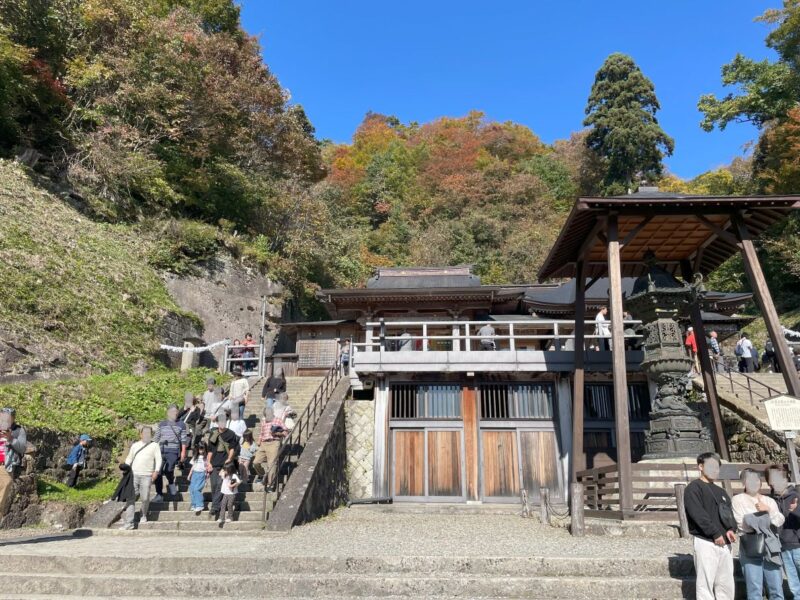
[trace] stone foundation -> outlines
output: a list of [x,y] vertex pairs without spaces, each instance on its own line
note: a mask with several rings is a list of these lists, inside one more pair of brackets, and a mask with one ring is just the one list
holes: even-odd
[[347,470],[350,499],[364,499],[373,497],[373,456],[374,434],[374,402],[365,400],[350,400],[345,402],[346,434]]

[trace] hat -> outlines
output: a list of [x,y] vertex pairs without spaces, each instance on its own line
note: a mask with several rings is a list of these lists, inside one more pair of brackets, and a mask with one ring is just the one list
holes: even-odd
[[79,438],[79,441],[87,441],[91,442],[92,440],[92,438],[87,434],[81,434]]
[[0,408],[0,413],[11,414],[9,415],[15,416],[16,412],[14,408],[9,407],[5,407],[1,409]]
[[687,329],[687,331],[691,331],[689,332],[693,331],[693,327],[691,326],[690,325]]

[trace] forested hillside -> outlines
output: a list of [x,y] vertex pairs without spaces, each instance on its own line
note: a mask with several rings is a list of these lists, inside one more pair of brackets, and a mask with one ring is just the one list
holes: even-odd
[[[724,68],[724,82],[738,88],[727,98],[702,97],[705,128],[722,127],[734,119],[752,120],[763,129],[752,156],[686,182],[664,172],[663,159],[675,146],[656,118],[660,106],[653,84],[630,57],[613,53],[586,84],[586,129],[549,145],[523,124],[496,121],[478,111],[421,123],[403,123],[392,116],[368,113],[347,145],[318,141],[312,124],[264,62],[258,42],[241,29],[238,6],[230,0],[0,0],[0,156],[19,161],[57,192],[51,202],[67,201],[88,220],[134,227],[142,246],[131,258],[157,270],[183,271],[223,249],[286,284],[307,316],[320,315],[312,294],[320,286],[361,285],[375,266],[471,263],[486,283],[531,281],[577,194],[619,194],[636,187],[639,181],[660,182],[662,188],[699,193],[799,192],[800,78],[796,48],[800,32],[800,10],[792,0],[764,17],[773,25],[766,43],[779,52],[778,61],[758,63],[740,56]],[[796,217],[766,238],[761,251],[781,308],[789,309],[800,304],[800,244]],[[714,285],[727,290],[745,286],[740,264],[734,259],[714,276]],[[0,287],[0,301],[7,307],[15,299]],[[2,319],[14,319],[15,311],[5,310]]]

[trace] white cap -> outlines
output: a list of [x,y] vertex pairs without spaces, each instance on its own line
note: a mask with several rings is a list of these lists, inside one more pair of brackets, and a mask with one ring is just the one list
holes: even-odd
[[693,331],[693,327],[689,326],[691,327],[688,327],[687,331]]

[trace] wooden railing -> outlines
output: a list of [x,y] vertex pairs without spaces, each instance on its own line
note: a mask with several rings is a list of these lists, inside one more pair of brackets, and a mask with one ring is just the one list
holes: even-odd
[[[359,351],[465,351],[482,350],[481,340],[490,340],[495,350],[574,350],[576,324],[575,320],[543,320],[517,321],[513,320],[469,321],[436,320],[426,321],[387,321],[366,322],[366,341],[352,345],[354,355]],[[593,320],[584,322],[584,337],[587,348],[600,347],[603,341],[610,341],[610,333],[603,334],[597,331],[597,323]],[[634,331],[643,323],[637,320],[626,320],[624,323],[626,346],[638,343],[642,336]],[[493,335],[477,333],[484,325],[489,325],[495,330]],[[603,325],[610,332],[611,323],[608,319]]]
[[[585,517],[617,519],[628,518],[647,520],[657,520],[678,521],[678,511],[675,493],[675,484],[686,484],[698,477],[698,470],[694,464],[655,463],[633,463],[632,468],[633,510],[631,514],[623,515],[619,506],[619,476],[616,464],[582,471],[576,474],[578,483],[582,484],[584,512]],[[738,477],[743,468],[748,467],[762,472],[768,465],[760,465],[729,463],[721,466],[720,481],[735,494],[743,490]]]
[[[238,365],[242,366],[245,377],[255,375],[264,376],[264,344],[257,345],[227,345],[224,347],[223,362],[223,372],[228,374],[234,366]],[[243,353],[251,350],[254,352],[254,356],[248,357],[234,357],[234,351],[238,351]],[[254,363],[255,363],[255,369],[245,368]]]
[[[336,362],[327,373],[304,410],[296,420],[294,425],[287,437],[282,439],[280,446],[276,471],[275,490],[275,503],[279,499],[290,475],[297,463],[304,447],[326,407],[332,395],[342,376],[341,361],[337,358]],[[268,504],[269,490],[265,485],[262,512],[262,519],[266,521],[268,512],[267,508]]]

